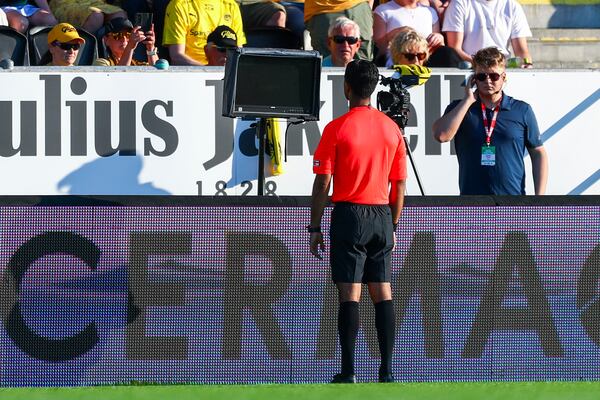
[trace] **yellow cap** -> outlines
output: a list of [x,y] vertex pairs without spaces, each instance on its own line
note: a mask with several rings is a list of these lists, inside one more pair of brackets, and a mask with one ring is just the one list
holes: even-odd
[[86,41],[78,35],[77,29],[70,24],[66,23],[61,23],[54,26],[48,34],[47,40],[49,45],[57,41],[61,43],[65,43],[73,41],[76,41],[80,43],[84,43]]

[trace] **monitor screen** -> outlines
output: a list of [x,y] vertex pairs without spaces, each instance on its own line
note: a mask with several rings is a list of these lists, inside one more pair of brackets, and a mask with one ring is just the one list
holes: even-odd
[[311,120],[318,119],[320,76],[320,57],[314,52],[289,51],[289,50],[270,53],[264,49],[260,52],[245,53],[247,49],[240,49],[241,53],[231,61],[228,55],[228,64],[233,64],[226,67],[223,115],[234,117],[245,116],[299,118]]
[[313,60],[307,58],[296,60],[291,64],[286,58],[272,58],[267,64],[261,57],[249,56],[240,59],[238,66],[238,76],[235,102],[238,109],[250,110],[254,109],[259,110],[263,108],[282,109],[287,109],[291,112],[306,113],[310,112],[311,97],[313,96],[313,85],[302,81],[303,74],[313,69]]

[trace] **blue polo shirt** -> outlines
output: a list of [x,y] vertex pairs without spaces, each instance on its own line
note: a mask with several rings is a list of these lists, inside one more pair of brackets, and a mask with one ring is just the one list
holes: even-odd
[[[539,147],[543,145],[535,115],[530,105],[524,102],[503,94],[500,109],[491,139],[491,145],[496,147],[496,161],[494,166],[481,166],[481,147],[484,146],[486,137],[481,109],[480,101],[476,101],[469,109],[462,122],[455,136],[454,140],[459,166],[459,186],[461,195],[525,195],[525,176],[524,157],[526,149]],[[447,107],[445,113],[453,109],[461,100],[455,100]],[[492,111],[487,108],[488,125],[492,117]]]
[[322,67],[333,67],[333,65],[331,55],[328,56],[324,58],[323,57],[322,63]]

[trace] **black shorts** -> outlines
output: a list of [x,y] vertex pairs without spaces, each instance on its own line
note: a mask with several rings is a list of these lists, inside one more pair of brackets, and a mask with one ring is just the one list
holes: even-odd
[[348,203],[337,203],[332,211],[330,235],[331,239],[330,258],[333,282],[347,283],[390,282],[391,278],[391,257],[393,246],[393,227],[390,207],[386,205],[363,205]]

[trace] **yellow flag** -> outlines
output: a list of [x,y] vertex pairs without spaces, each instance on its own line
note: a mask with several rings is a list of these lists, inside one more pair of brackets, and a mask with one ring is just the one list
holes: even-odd
[[283,161],[280,134],[280,123],[273,118],[268,118],[266,124],[266,150],[271,159],[271,169],[272,175],[276,176],[283,173]]

